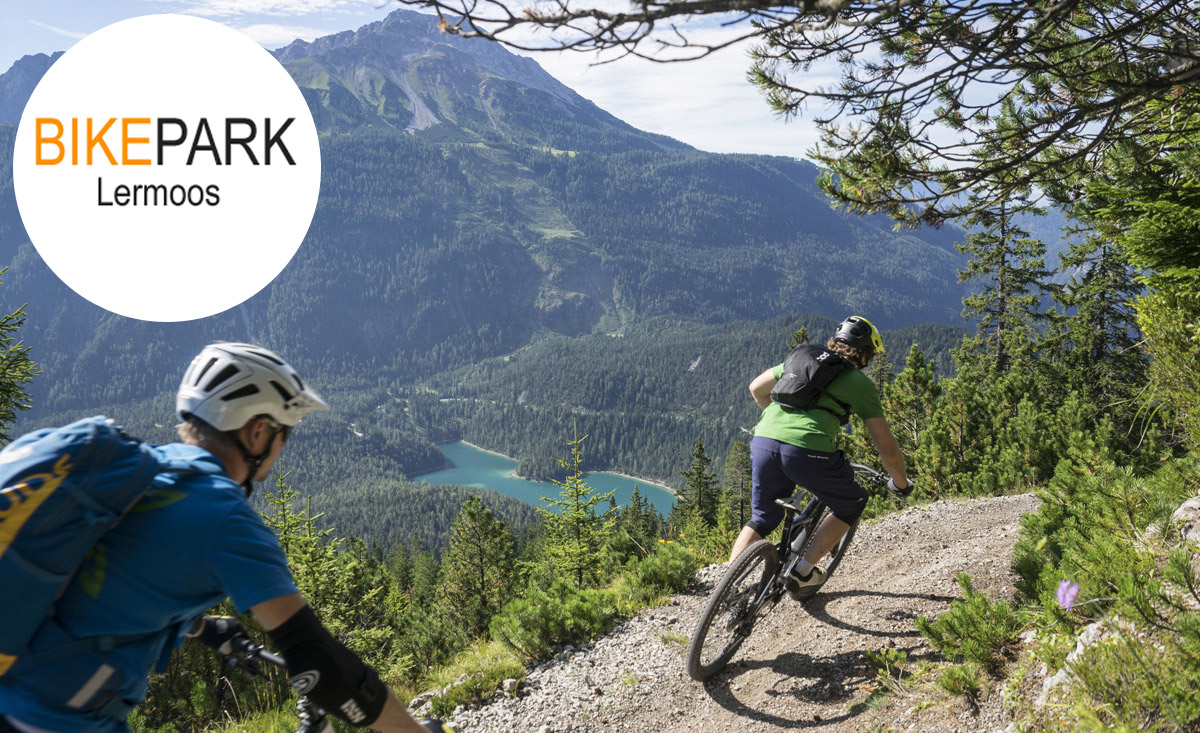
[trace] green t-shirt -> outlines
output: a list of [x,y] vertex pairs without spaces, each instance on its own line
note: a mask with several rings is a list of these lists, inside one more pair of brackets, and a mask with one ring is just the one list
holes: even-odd
[[[822,409],[800,410],[772,403],[763,412],[754,430],[755,435],[813,450],[831,452],[835,450],[834,439],[840,425],[834,414]],[[853,413],[864,419],[884,416],[877,389],[869,377],[858,369],[846,369],[827,388],[828,392],[850,406]],[[817,404],[841,413],[841,408],[826,396],[820,396]],[[784,365],[780,364],[773,368],[773,376],[778,380],[783,372]]]

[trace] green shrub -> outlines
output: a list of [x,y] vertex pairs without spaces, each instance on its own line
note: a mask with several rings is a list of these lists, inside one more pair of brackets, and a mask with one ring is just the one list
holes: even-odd
[[554,645],[585,641],[607,631],[620,610],[617,593],[610,589],[579,589],[564,581],[558,581],[547,591],[533,589],[524,597],[509,603],[491,622],[490,630],[492,638],[508,645],[529,660],[545,659]]
[[1119,634],[1090,647],[1070,666],[1078,681],[1073,691],[1076,701],[1072,714],[1081,726],[1110,729],[1195,731],[1200,727],[1200,698],[1195,694],[1200,687],[1200,666],[1195,655],[1188,655],[1169,639],[1161,636]]
[[631,561],[628,567],[627,576],[632,589],[639,600],[650,602],[662,594],[678,593],[687,589],[700,565],[700,559],[687,548],[675,543],[658,543],[654,551],[646,557],[640,560]]
[[945,668],[939,678],[939,684],[943,689],[952,694],[975,698],[981,689],[980,669],[975,663],[953,665]]
[[963,599],[951,603],[950,609],[932,621],[923,615],[916,620],[916,627],[932,645],[950,659],[977,663],[990,671],[995,671],[1002,665],[1005,652],[1015,641],[1023,625],[1016,611],[1004,600],[992,600],[974,589],[969,574],[961,573],[956,579],[963,592]]
[[[1021,536],[1015,546],[1013,568],[1018,575],[1017,588],[1023,599],[1049,610],[1055,609],[1054,592],[1060,580],[1067,577],[1081,584],[1079,599],[1115,598],[1122,578],[1145,578],[1154,567],[1154,557],[1141,549],[1139,538],[1147,526],[1165,520],[1179,503],[1197,491],[1195,459],[1169,462],[1150,477],[1135,477],[1129,470],[1115,466],[1103,451],[1073,451],[1070,459],[1061,462],[1050,485],[1040,493],[1042,507],[1022,519]],[[1100,618],[1109,610],[1112,602],[1105,601],[1077,607],[1074,612],[1085,620]],[[1050,614],[1046,621],[1058,623],[1063,620]]]
[[892,648],[884,648],[877,651],[867,651],[864,656],[868,667],[874,674],[880,677],[900,679],[905,673],[908,660],[907,652]]

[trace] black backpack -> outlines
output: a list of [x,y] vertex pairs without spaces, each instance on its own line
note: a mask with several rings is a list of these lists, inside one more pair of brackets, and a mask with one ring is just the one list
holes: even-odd
[[[823,347],[809,344],[802,344],[795,347],[786,357],[782,374],[770,395],[772,401],[786,407],[805,410],[814,409],[824,410],[837,417],[841,425],[848,424],[851,407],[827,392],[828,386],[844,371],[854,367],[841,356]],[[816,403],[821,396],[828,397],[842,409],[840,413]]]

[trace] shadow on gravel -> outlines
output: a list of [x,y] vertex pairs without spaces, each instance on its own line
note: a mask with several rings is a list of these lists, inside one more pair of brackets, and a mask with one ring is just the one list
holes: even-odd
[[[828,607],[831,603],[853,597],[863,596],[896,599],[923,600],[946,604],[959,598],[951,596],[917,593],[891,593],[856,589],[850,590],[820,593],[804,603],[805,610],[815,619],[831,626],[863,635],[881,637],[917,637],[920,633],[911,627],[904,631],[883,630],[867,628],[836,617],[830,613]],[[885,620],[911,622],[920,614],[908,608],[897,608],[882,616]]]
[[[855,650],[818,658],[796,652],[787,652],[772,660],[734,662],[726,672],[707,684],[706,688],[713,700],[726,709],[746,720],[786,728],[807,728],[832,724],[851,719],[862,711],[856,708],[846,709],[837,715],[814,714],[806,710],[801,712],[798,707],[839,705],[853,699],[857,685],[867,680],[867,671],[861,651]],[[768,668],[781,678],[763,694],[768,698],[763,705],[780,705],[797,708],[794,716],[764,711],[743,702],[732,688],[743,674]]]

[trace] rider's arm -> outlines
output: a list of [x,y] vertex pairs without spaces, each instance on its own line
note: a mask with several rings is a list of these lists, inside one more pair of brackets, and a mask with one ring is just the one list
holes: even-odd
[[905,489],[909,484],[907,477],[905,459],[885,417],[865,418],[864,423],[872,439],[876,446],[885,469],[893,480],[897,488],[901,490]]
[[[330,670],[354,669],[363,670],[368,668],[355,655],[334,639],[315,621],[303,597],[298,594],[289,594],[255,605],[250,609],[273,641],[278,644],[283,633],[287,635],[281,654],[288,663],[288,674],[293,677],[307,670],[292,670],[299,658],[304,662],[330,665],[324,674],[330,674]],[[416,722],[390,690],[386,690],[387,698],[379,715],[368,727],[387,733],[427,733],[426,729]],[[324,683],[345,686],[356,684],[357,680],[326,679]],[[309,697],[320,705],[314,689],[308,691]],[[327,707],[327,712],[337,714],[339,705]],[[318,677],[316,685],[322,684]]]
[[753,380],[749,385],[749,389],[756,403],[761,409],[765,409],[770,406],[771,402],[770,396],[771,392],[778,380],[774,375],[774,369],[767,369]]

